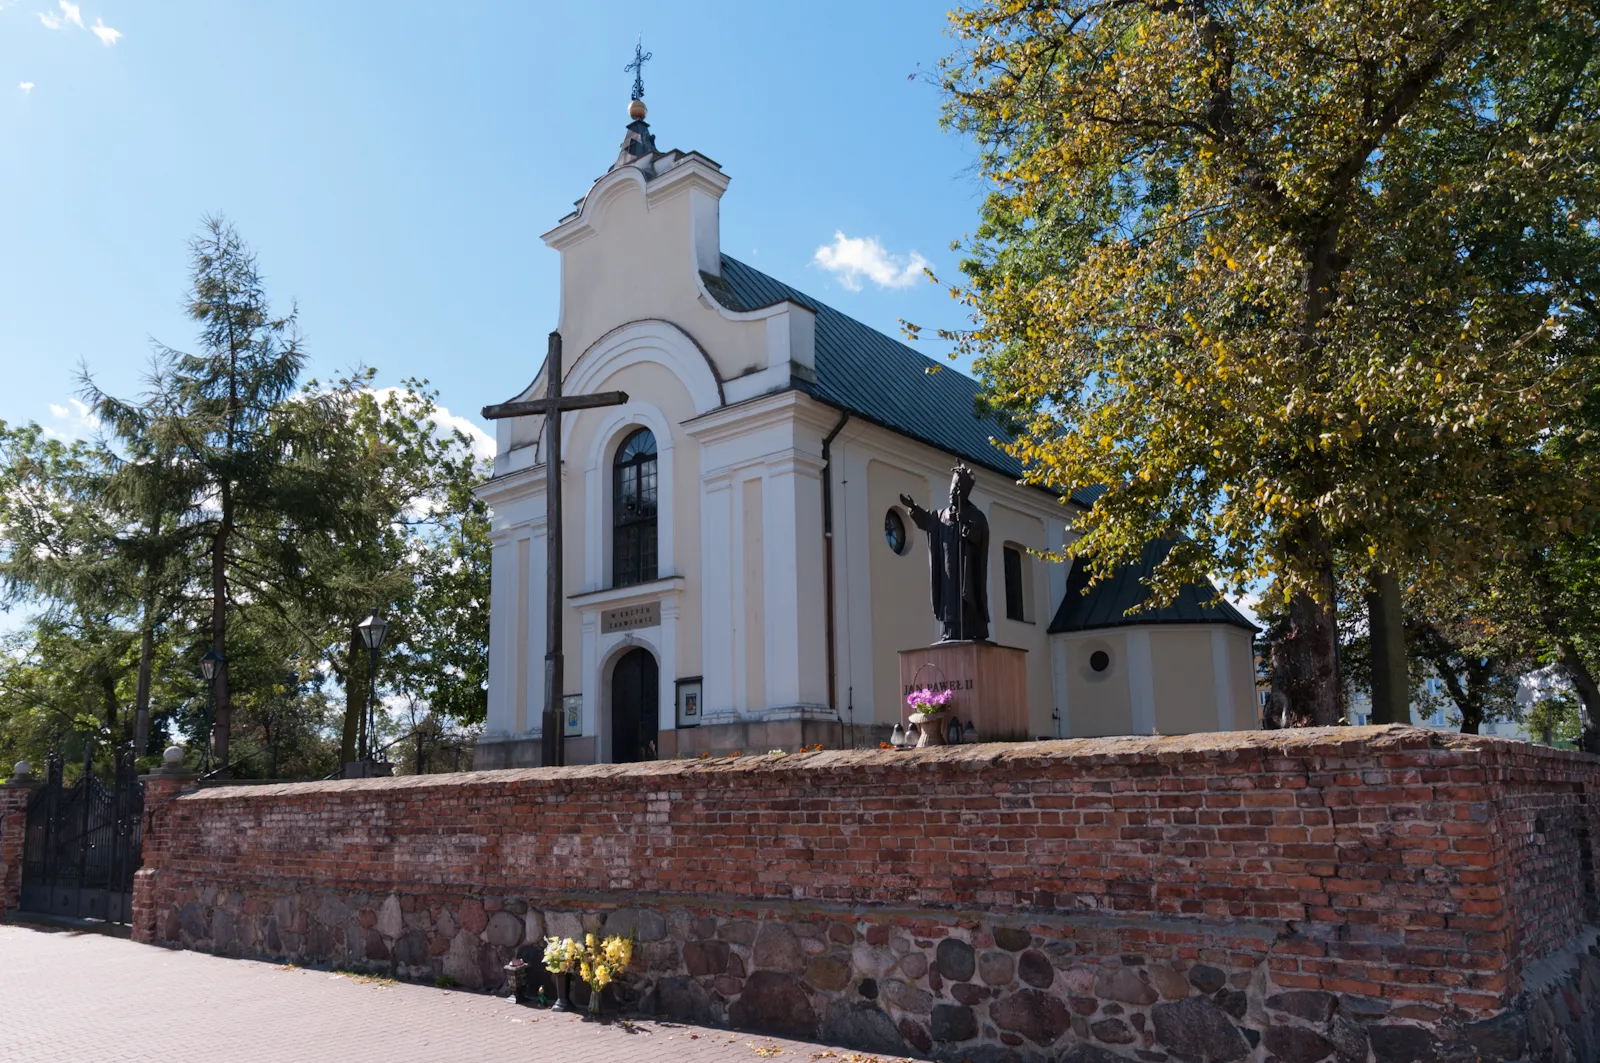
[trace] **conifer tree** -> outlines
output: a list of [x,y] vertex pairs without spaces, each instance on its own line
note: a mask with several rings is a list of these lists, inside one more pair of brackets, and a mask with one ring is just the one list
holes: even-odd
[[229,223],[213,216],[190,245],[193,282],[187,312],[200,328],[194,354],[158,344],[147,394],[135,402],[111,397],[85,378],[85,391],[115,445],[127,446],[132,456],[117,469],[119,491],[132,500],[160,494],[176,502],[180,510],[156,540],[162,548],[161,564],[179,563],[195,574],[210,644],[225,658],[215,677],[216,710],[211,743],[216,764],[227,766],[234,694],[228,657],[230,618],[239,607],[278,609],[303,588],[305,543],[336,530],[343,522],[342,505],[358,485],[358,472],[329,459],[337,452],[338,419],[329,396],[296,393],[305,359],[293,316],[272,316],[254,256]]

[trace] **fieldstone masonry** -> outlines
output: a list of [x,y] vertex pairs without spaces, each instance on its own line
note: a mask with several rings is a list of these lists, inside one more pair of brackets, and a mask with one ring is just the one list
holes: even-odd
[[184,948],[353,968],[490,990],[514,954],[537,966],[545,935],[632,934],[638,942],[633,970],[609,991],[626,1008],[905,1055],[966,1061],[1396,1063],[1414,1060],[1595,1060],[1600,1043],[1591,795],[1600,761],[1506,742],[1395,727],[963,747],[909,754],[837,753],[204,790],[175,797],[179,783],[147,782],[146,862],[135,889],[135,938]]

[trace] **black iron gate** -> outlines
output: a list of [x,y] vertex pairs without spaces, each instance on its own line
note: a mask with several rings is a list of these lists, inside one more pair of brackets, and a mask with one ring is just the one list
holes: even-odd
[[64,786],[62,760],[57,756],[50,757],[46,784],[30,798],[27,813],[21,899],[23,911],[125,923],[130,920],[132,880],[141,863],[143,788],[136,775],[131,752],[119,758],[110,787],[87,769],[73,786]]

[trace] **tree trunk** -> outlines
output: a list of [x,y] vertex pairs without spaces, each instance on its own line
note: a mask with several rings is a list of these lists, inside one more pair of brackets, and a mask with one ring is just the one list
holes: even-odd
[[1585,752],[1600,753],[1600,688],[1591,672],[1570,644],[1563,642],[1558,645],[1559,662],[1576,689],[1581,707],[1581,747]]
[[153,655],[153,626],[150,616],[150,606],[148,598],[145,604],[136,692],[133,749],[135,757],[148,755],[150,725],[149,704]]
[[225,769],[228,763],[232,703],[226,655],[227,598],[228,588],[226,557],[231,529],[231,491],[225,482],[222,487],[222,519],[212,544],[212,641],[217,653],[223,658],[217,665],[214,682],[216,711],[213,723],[212,750],[216,768]]
[[1333,607],[1318,602],[1309,594],[1300,591],[1291,598],[1285,633],[1272,649],[1273,686],[1286,700],[1287,726],[1334,726],[1342,719],[1337,656],[1337,635]]
[[1338,658],[1338,640],[1335,611],[1335,592],[1331,554],[1319,528],[1313,523],[1298,529],[1287,542],[1285,554],[1296,562],[1300,571],[1313,573],[1322,601],[1305,591],[1296,591],[1290,599],[1282,633],[1272,646],[1272,684],[1274,692],[1282,695],[1286,726],[1332,726],[1340,723],[1343,715]]
[[[151,572],[151,562],[147,560],[144,567],[145,594],[141,606],[141,637],[140,658],[136,690],[133,750],[136,757],[148,755],[150,720],[149,705],[154,649],[155,606],[154,579]],[[147,523],[146,529],[152,540],[161,534],[161,522],[159,517],[153,517]]]
[[357,628],[352,625],[345,669],[345,707],[340,750],[341,764],[353,763],[356,759],[360,730],[364,724],[367,688],[367,656]]
[[1531,582],[1537,594],[1541,624],[1554,645],[1557,663],[1573,684],[1579,700],[1580,729],[1579,748],[1586,752],[1600,753],[1600,687],[1586,664],[1576,651],[1565,630],[1565,618],[1557,605],[1558,598],[1546,569],[1543,555],[1534,553]]
[[1376,567],[1370,572],[1366,597],[1371,653],[1371,724],[1410,724],[1410,692],[1401,593],[1398,581],[1392,572]]

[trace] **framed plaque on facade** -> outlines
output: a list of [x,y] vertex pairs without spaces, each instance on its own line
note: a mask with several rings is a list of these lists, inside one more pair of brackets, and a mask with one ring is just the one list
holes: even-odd
[[701,721],[702,708],[701,704],[702,688],[702,677],[692,677],[678,680],[676,686],[677,708],[677,728],[696,727]]
[[563,696],[562,700],[564,724],[564,734],[568,737],[579,737],[582,733],[582,694],[573,694]]

